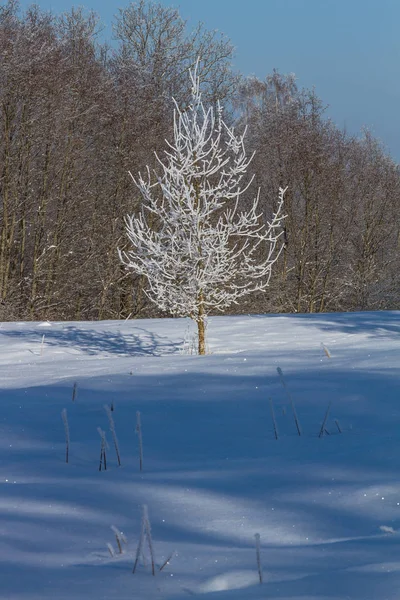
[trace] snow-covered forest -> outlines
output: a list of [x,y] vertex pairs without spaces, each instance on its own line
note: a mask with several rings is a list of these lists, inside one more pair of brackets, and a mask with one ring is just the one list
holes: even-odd
[[253,183],[241,198],[239,209],[248,210],[259,187],[259,206],[266,221],[276,208],[278,187],[286,185],[284,247],[267,292],[245,297],[229,311],[241,312],[311,312],[398,308],[399,266],[400,169],[368,131],[354,137],[336,127],[327,117],[317,91],[298,88],[294,76],[267,72],[264,79],[246,78],[232,68],[234,52],[229,39],[200,25],[189,32],[177,9],[142,1],[122,9],[115,18],[113,45],[104,42],[96,16],[76,8],[58,17],[35,8],[20,12],[16,1],[10,0],[0,7],[0,192],[2,201],[0,216],[0,319],[112,319],[164,315],[144,295],[145,278],[126,271],[119,259],[117,249],[127,250],[123,216],[139,212],[142,199],[127,172],[138,173],[156,167],[155,151],[161,155],[173,133],[173,97],[183,112],[190,99],[189,71],[200,56],[198,71],[203,100],[209,106],[223,105],[225,121],[239,133],[247,127],[246,149],[252,160]]

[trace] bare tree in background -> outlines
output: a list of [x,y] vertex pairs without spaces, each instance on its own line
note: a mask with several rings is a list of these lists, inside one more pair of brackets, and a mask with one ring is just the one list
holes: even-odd
[[[15,0],[7,0],[0,8],[0,320],[35,319],[112,319],[159,315],[161,310],[144,295],[146,277],[126,272],[115,249],[129,250],[122,215],[140,212],[143,200],[137,189],[133,194],[128,169],[135,173],[157,166],[154,150],[161,156],[173,134],[171,119],[173,94],[182,113],[191,101],[189,72],[200,55],[198,71],[203,101],[216,109],[218,97],[224,102],[224,121],[247,129],[246,147],[250,155],[256,152],[252,165],[255,186],[264,190],[258,206],[265,219],[278,208],[278,186],[290,186],[285,197],[284,248],[266,293],[248,295],[225,310],[231,312],[308,312],[399,308],[400,279],[400,176],[399,167],[369,132],[356,137],[338,129],[329,120],[315,91],[298,89],[294,76],[274,72],[263,80],[243,78],[232,70],[233,47],[227,38],[198,24],[190,32],[176,9],[143,0],[121,9],[115,23],[116,47],[99,44],[97,15],[77,8],[60,15],[46,12],[34,5],[23,12]],[[241,195],[240,210],[250,210],[254,200],[250,189]],[[243,183],[247,184],[251,176],[243,174]]]
[[233,56],[233,47],[229,39],[219,32],[207,30],[201,22],[187,34],[187,22],[183,20],[176,8],[164,6],[153,1],[139,0],[119,10],[114,28],[115,37],[121,42],[121,55],[124,61],[130,61],[136,78],[154,111],[166,100],[169,111],[172,96],[181,108],[190,101],[191,94],[189,82],[189,72],[196,64],[200,84],[205,102],[213,104],[231,97],[237,87],[240,76],[232,71],[231,64]]
[[[325,116],[323,106],[314,91],[298,89],[293,75],[284,76],[275,72],[264,81],[253,78],[245,81],[237,95],[238,108],[242,122],[248,126],[249,149],[256,152],[253,164],[257,184],[265,190],[262,201],[266,213],[274,206],[274,188],[286,181],[290,187],[285,198],[285,247],[267,296],[256,298],[245,308],[250,311],[297,312],[314,312],[362,309],[375,306],[388,307],[394,298],[395,264],[399,265],[396,232],[400,207],[399,184],[399,169],[374,140],[360,140],[338,129]],[[363,290],[364,300],[360,295]]]

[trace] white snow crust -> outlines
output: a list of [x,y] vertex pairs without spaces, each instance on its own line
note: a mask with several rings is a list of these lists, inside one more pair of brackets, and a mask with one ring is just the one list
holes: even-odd
[[[369,312],[348,314],[211,317],[208,328],[209,355],[202,357],[193,355],[195,325],[184,319],[170,319],[103,322],[3,323],[0,328],[0,599],[7,600],[178,600],[193,597],[226,600],[398,600],[400,596],[399,532],[400,520],[400,312]],[[141,530],[142,505],[147,504],[157,568],[174,552],[170,562],[153,578],[146,545],[146,566],[142,556],[135,575],[132,570]],[[97,426],[107,432],[107,470],[99,471],[100,443]],[[118,467],[106,410],[110,403],[123,466]],[[137,410],[141,413],[143,444],[143,471],[139,472],[138,437],[135,432]],[[263,585],[258,580],[254,534],[260,533]],[[70,438],[69,463],[65,463],[65,435],[61,412],[67,410]],[[297,433],[288,392],[295,405],[303,435]],[[275,440],[269,397],[273,402],[280,439]],[[113,525],[126,539],[119,555]],[[331,406],[324,436],[318,437],[329,402]],[[287,389],[276,371],[281,367]],[[76,382],[75,402],[71,395]]]

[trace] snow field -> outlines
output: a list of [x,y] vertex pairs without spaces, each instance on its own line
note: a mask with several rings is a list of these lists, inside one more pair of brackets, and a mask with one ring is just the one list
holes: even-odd
[[[209,320],[209,356],[203,357],[182,354],[189,324],[185,319],[87,323],[4,323],[0,329],[1,420],[0,507],[1,600],[179,599],[206,594],[208,598],[319,600],[325,599],[398,600],[400,585],[398,549],[400,512],[399,390],[399,312],[324,315],[215,317]],[[159,567],[174,552],[170,563],[154,577],[141,560],[135,575],[131,573],[140,536],[142,504],[148,505],[156,562]],[[104,405],[111,406],[122,461],[119,468]],[[137,410],[142,414],[144,470],[139,472],[138,437],[135,432]],[[100,442],[97,426],[107,432],[107,470],[99,472]],[[302,436],[297,433],[290,403],[276,369],[281,368],[301,424]],[[122,555],[111,556],[107,544],[118,552],[113,525],[127,536]],[[69,461],[66,465],[62,410],[67,409],[70,438]],[[259,585],[254,534],[260,533],[263,585]],[[329,402],[328,435],[317,437]],[[275,441],[269,398],[274,402],[279,438]],[[78,387],[74,403],[71,397],[75,381]],[[341,435],[333,419],[340,420]]]

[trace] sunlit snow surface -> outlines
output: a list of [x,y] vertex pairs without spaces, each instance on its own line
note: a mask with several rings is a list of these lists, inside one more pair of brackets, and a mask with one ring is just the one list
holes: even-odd
[[[175,600],[193,597],[227,600],[396,600],[400,599],[400,472],[400,312],[305,316],[251,316],[211,318],[208,326],[209,354],[205,357],[192,356],[194,326],[187,320],[141,320],[125,322],[67,323],[3,323],[0,328],[1,415],[0,420],[0,598],[6,600]],[[157,566],[175,551],[170,563],[154,577],[141,560],[137,573],[132,574],[143,504],[148,504]],[[123,465],[118,469],[104,404],[112,404]],[[100,442],[97,426],[108,432],[108,470],[99,472]],[[109,556],[108,542],[117,550],[112,524],[122,530],[129,541],[122,555]],[[144,452],[144,472],[139,472],[136,410],[141,412]],[[66,464],[62,409],[67,408],[71,440],[70,461]],[[258,582],[254,534],[260,533],[264,584]],[[298,436],[287,391],[295,404],[303,435]],[[329,402],[333,402],[323,438],[317,437]],[[273,399],[279,434],[275,441],[269,399]],[[282,368],[287,388],[282,387],[276,367]],[[73,383],[77,383],[77,398],[72,402]]]

